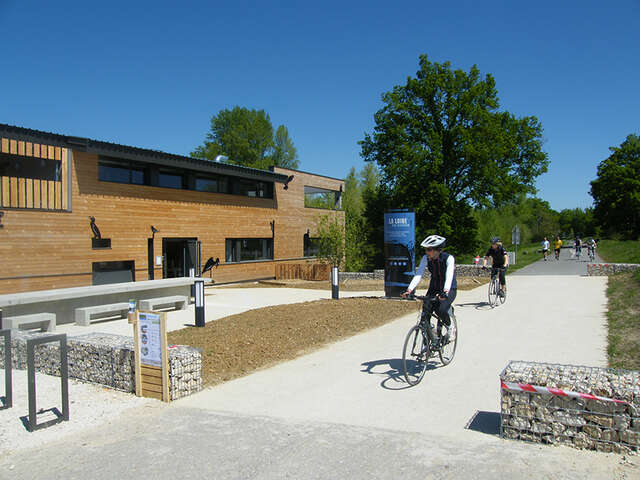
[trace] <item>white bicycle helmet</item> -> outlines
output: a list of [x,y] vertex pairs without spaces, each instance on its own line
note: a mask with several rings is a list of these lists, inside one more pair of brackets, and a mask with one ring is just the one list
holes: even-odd
[[425,248],[429,247],[436,248],[441,248],[445,246],[446,239],[444,237],[437,235],[431,235],[422,240],[421,246]]

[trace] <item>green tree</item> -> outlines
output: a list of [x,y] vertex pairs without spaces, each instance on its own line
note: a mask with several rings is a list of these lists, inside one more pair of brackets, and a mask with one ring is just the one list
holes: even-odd
[[325,215],[318,218],[317,222],[318,248],[317,258],[339,268],[344,264],[345,254],[345,231],[342,224],[336,216],[329,215]]
[[345,271],[370,271],[373,265],[373,260],[375,253],[375,247],[369,240],[369,230],[366,220],[363,215],[365,204],[365,197],[378,189],[378,175],[375,165],[369,163],[357,174],[353,166],[345,179],[345,189],[342,200],[343,208],[345,212]]
[[272,157],[273,165],[275,166],[292,169],[297,169],[299,162],[297,151],[289,135],[288,130],[284,125],[280,125],[277,129],[274,138],[274,144]]
[[298,168],[298,158],[296,150],[285,126],[279,126],[275,133],[269,116],[264,110],[257,110],[236,106],[232,110],[224,109],[211,118],[210,129],[203,144],[190,153],[192,157],[208,159],[213,161],[219,154],[228,157],[228,163],[236,164],[254,168],[265,169],[275,165],[287,168]]
[[599,164],[597,174],[597,178],[591,182],[591,195],[595,203],[594,211],[595,219],[606,233],[618,235],[626,239],[636,240],[640,235],[640,136],[631,133],[619,147],[610,147],[611,155]]
[[416,78],[409,77],[405,85],[397,86],[382,96],[384,106],[376,112],[374,132],[360,141],[363,159],[379,164],[383,183],[390,201],[389,207],[415,208],[418,236],[436,232],[449,237],[453,250],[471,252],[476,244],[476,226],[471,206],[501,205],[513,199],[517,194],[535,192],[534,179],[547,170],[547,154],[542,151],[542,126],[534,116],[518,118],[507,112],[500,112],[495,82],[491,74],[482,78],[477,67],[473,66],[468,73],[461,70],[452,70],[449,61],[442,64],[431,62],[422,54]]

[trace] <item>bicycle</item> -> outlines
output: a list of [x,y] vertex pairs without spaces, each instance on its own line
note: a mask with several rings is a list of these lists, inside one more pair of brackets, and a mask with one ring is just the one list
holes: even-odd
[[[428,307],[423,318],[422,308],[417,323],[410,329],[405,338],[403,348],[402,363],[403,373],[407,382],[412,386],[417,385],[422,379],[426,371],[427,362],[437,352],[443,365],[448,365],[453,359],[456,349],[458,337],[457,323],[453,306],[449,309],[450,325],[446,333],[442,335],[443,323],[437,312],[437,306],[440,300],[436,297],[416,296],[409,297],[427,303]],[[437,328],[433,327],[431,320],[434,316],[437,320]]]
[[[506,267],[491,267],[491,278],[488,287],[488,296],[489,304],[491,308],[495,308],[499,303],[504,304],[506,300],[506,292],[502,289],[499,281],[499,277],[498,273],[502,271],[506,271]],[[487,267],[483,267],[483,269],[487,269]]]
[[594,262],[595,260],[595,248],[591,246],[589,246],[588,249],[588,257],[591,262]]

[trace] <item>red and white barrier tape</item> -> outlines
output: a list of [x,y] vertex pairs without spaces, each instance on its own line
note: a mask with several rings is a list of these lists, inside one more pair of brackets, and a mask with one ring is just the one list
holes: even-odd
[[528,384],[514,383],[501,381],[501,388],[505,390],[524,392],[531,393],[549,394],[566,397],[575,398],[579,398],[591,400],[597,400],[609,402],[613,402],[623,404],[629,404],[629,402],[622,400],[614,399],[588,394],[569,391],[548,387],[537,386]]

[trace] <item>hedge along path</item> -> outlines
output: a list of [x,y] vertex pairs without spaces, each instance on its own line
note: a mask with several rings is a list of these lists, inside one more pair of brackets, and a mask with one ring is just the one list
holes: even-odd
[[267,307],[249,311],[210,322],[201,328],[190,327],[168,333],[169,344],[184,344],[202,349],[203,363],[203,382],[205,386],[216,385],[287,360],[293,359],[328,344],[382,325],[410,313],[417,313],[420,302],[400,301],[357,297],[334,300],[325,300]]

